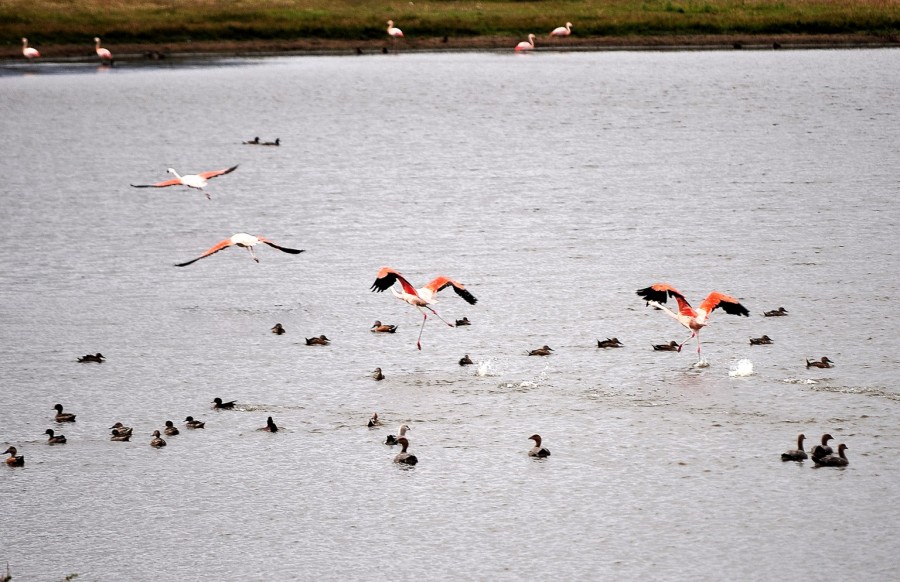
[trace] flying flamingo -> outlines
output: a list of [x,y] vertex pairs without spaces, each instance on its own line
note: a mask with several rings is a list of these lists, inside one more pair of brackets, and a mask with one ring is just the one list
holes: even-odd
[[524,51],[528,51],[534,49],[534,45],[535,35],[530,33],[528,36],[528,41],[523,41],[517,44],[515,48],[516,52]]
[[[473,305],[477,303],[477,299],[460,283],[444,276],[439,276],[420,289],[416,289],[397,271],[389,267],[383,267],[379,272],[370,290],[378,292],[382,292],[390,288],[394,296],[417,308],[423,315],[423,321],[417,341],[417,348],[421,350],[421,337],[428,314],[421,308],[427,309],[449,326],[454,328],[454,324],[448,322],[441,317],[431,306],[436,303],[433,299],[436,294],[448,286],[452,286],[455,292],[467,302]],[[392,286],[399,280],[403,293],[398,293]]]
[[95,46],[95,50],[102,63],[112,65],[113,59],[111,52],[107,49],[100,46],[100,42],[101,42],[99,37],[94,37]]
[[33,48],[28,46],[28,39],[23,37],[21,40],[23,45],[22,52],[25,58],[27,58],[30,62],[33,58],[40,57],[39,51]]
[[393,20],[387,20],[387,34],[393,38],[391,39],[402,38],[404,35],[401,29],[394,27],[394,23]]
[[238,168],[238,165],[226,169],[211,171],[181,176],[172,168],[167,168],[167,172],[172,174],[177,177],[171,180],[150,184],[137,185],[131,184],[132,187],[141,188],[146,188],[151,187],[156,188],[160,188],[178,185],[182,185],[202,191],[206,195],[207,199],[211,199],[210,195],[204,189],[208,184],[209,179],[232,172]]
[[563,27],[558,27],[551,31],[550,36],[569,36],[571,33],[571,29],[572,25],[571,22],[566,22],[566,25]]
[[279,250],[291,254],[298,254],[305,251],[280,246],[269,240],[263,237],[254,236],[246,233],[238,233],[222,241],[213,246],[196,258],[186,262],[174,265],[180,268],[189,265],[201,259],[211,255],[227,247],[234,245],[248,249],[254,261],[259,262],[253,250],[254,245],[262,243]]
[[[681,351],[682,346],[693,337],[697,336],[698,354],[698,360],[700,356],[700,340],[699,333],[701,328],[707,325],[708,316],[719,306],[728,314],[749,316],[749,312],[737,299],[719,292],[714,291],[709,294],[696,311],[689,305],[683,294],[673,287],[665,283],[658,283],[646,288],[637,290],[637,294],[646,300],[648,305],[660,308],[685,327],[691,330],[691,336],[679,345],[677,351]],[[668,297],[675,297],[679,309],[677,314],[662,304],[666,302]]]

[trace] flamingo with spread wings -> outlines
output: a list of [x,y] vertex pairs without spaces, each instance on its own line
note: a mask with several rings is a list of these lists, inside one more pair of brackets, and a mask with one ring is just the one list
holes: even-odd
[[248,249],[254,261],[259,262],[252,248],[261,243],[289,254],[298,254],[304,252],[303,250],[288,248],[279,245],[266,238],[255,236],[245,233],[238,233],[222,241],[211,247],[198,257],[189,261],[174,265],[180,268],[189,265],[201,259],[209,256],[233,245],[246,248]]
[[[427,309],[449,326],[454,328],[454,324],[447,322],[431,306],[437,302],[434,298],[438,292],[449,286],[462,298],[471,305],[477,304],[477,299],[459,282],[444,276],[438,276],[422,288],[416,289],[397,271],[389,267],[383,267],[379,272],[375,281],[369,289],[376,292],[382,292],[390,288],[394,296],[417,308],[423,315],[423,320],[417,341],[417,348],[421,351],[421,337],[428,314],[422,308]],[[396,282],[400,283],[403,292],[398,292],[392,287]]]
[[238,164],[234,166],[226,169],[203,172],[196,174],[192,174],[181,176],[172,168],[168,168],[166,172],[174,175],[176,179],[173,179],[153,184],[145,184],[139,185],[131,184],[132,187],[141,188],[160,188],[172,186],[181,185],[200,190],[206,195],[207,199],[211,199],[210,194],[203,189],[208,185],[208,180],[232,172],[238,168]]
[[[637,290],[637,294],[646,300],[648,304],[662,309],[670,316],[691,331],[691,336],[677,346],[679,353],[683,345],[693,337],[697,337],[697,344],[698,360],[700,357],[700,329],[707,325],[710,314],[720,306],[726,313],[741,316],[749,316],[749,311],[734,297],[715,291],[711,292],[695,311],[687,301],[682,293],[673,287],[665,283],[658,283],[649,287]],[[674,297],[678,305],[678,313],[674,312],[664,305],[669,297]]]

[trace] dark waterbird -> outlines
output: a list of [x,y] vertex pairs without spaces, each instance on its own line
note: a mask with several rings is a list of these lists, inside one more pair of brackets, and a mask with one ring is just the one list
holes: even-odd
[[803,448],[803,443],[805,438],[805,434],[799,434],[797,438],[797,449],[793,450],[789,450],[781,454],[781,461],[801,461],[806,459],[809,457]]

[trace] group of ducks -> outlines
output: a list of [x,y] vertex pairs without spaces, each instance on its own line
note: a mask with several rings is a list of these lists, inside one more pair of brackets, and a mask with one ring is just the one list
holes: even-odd
[[[100,59],[102,65],[109,66],[113,66],[114,62],[113,56],[109,50],[100,46],[101,41],[99,37],[94,37],[95,48],[95,52]],[[22,52],[24,57],[29,61],[30,61],[41,56],[38,50],[28,45],[28,39],[23,37],[22,39]]]
[[842,443],[838,445],[838,451],[835,455],[832,448],[828,445],[828,441],[833,439],[832,435],[826,433],[821,438],[821,442],[812,448],[809,454],[804,450],[803,445],[804,439],[806,438],[804,434],[798,434],[797,449],[785,451],[781,456],[781,461],[795,461],[802,462],[808,458],[812,459],[816,466],[825,466],[842,467],[847,466],[849,462],[845,454],[848,447]]
[[280,146],[280,138],[276,138],[275,142],[269,141],[265,142],[261,142],[258,136],[251,140],[241,142],[245,145],[254,145],[269,146],[273,146],[277,147]]

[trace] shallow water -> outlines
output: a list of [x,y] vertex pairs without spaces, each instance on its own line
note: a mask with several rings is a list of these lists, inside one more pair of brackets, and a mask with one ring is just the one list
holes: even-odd
[[[898,143],[895,50],[773,52],[442,54],[228,60],[213,65],[99,69],[76,65],[7,67],[0,78],[1,225],[7,240],[1,255],[0,442],[27,456],[25,469],[1,468],[0,565],[7,561],[15,580],[48,580],[77,571],[82,579],[472,579],[892,579],[900,564],[893,539],[898,522],[898,363]],[[684,330],[633,293],[658,280],[678,286],[696,306],[711,289],[731,293],[752,311],[748,319],[716,312],[702,334],[704,367],[696,367],[695,342],[681,353],[653,352],[651,344],[685,339]],[[480,301],[471,307],[446,289],[436,309],[447,320],[468,316],[473,325],[452,329],[430,317],[417,352],[418,311],[369,287],[382,265],[394,266],[420,286],[439,273],[458,278]],[[849,468],[823,469],[778,460],[803,431],[809,447],[826,431],[848,444]],[[295,256],[262,247],[256,265],[245,250],[230,248],[181,270],[172,267],[241,230],[307,251]],[[209,182],[210,201],[195,191],[129,188],[167,178],[167,166],[185,173],[234,166],[239,170]],[[149,448],[150,432],[189,414],[207,421],[207,428],[171,437],[163,450]],[[400,469],[382,438],[406,422],[417,467]],[[135,427],[134,443],[111,443],[106,429],[118,420]],[[527,458],[533,432],[542,434],[550,459]],[[79,417],[61,428],[51,421],[56,401]],[[50,448],[42,435],[46,428],[62,429],[70,443]],[[803,361],[826,355],[837,363],[832,370],[807,369]],[[236,411],[210,411],[215,395],[240,402]],[[368,332],[375,319],[401,326],[395,335]],[[257,135],[283,143],[278,149],[240,145]],[[74,363],[77,356],[100,351],[108,358],[102,365]],[[626,347],[599,351],[595,340],[616,336]],[[256,431],[270,414],[283,429],[277,435]],[[556,350],[548,359],[523,355],[546,343]],[[303,337],[331,337],[331,346],[306,347]],[[766,319],[761,312],[784,305],[790,316]],[[749,346],[748,337],[772,336],[773,346]],[[365,428],[374,410],[386,426]],[[388,378],[376,383],[369,374],[378,365]],[[268,332],[277,321],[288,330],[282,337]],[[476,366],[456,364],[468,352]]]

